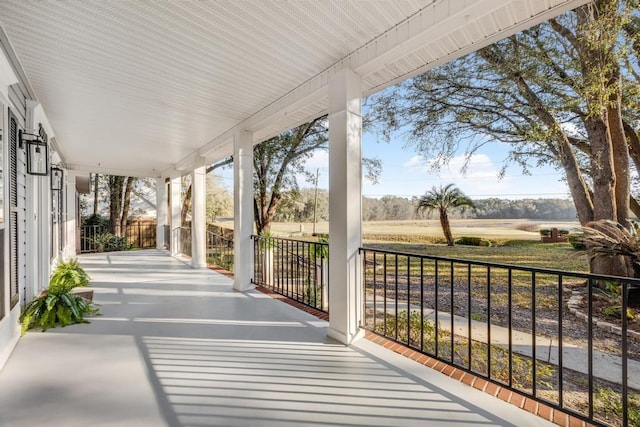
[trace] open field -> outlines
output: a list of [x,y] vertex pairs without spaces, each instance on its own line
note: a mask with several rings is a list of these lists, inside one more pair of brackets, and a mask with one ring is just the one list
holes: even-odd
[[[452,247],[443,246],[444,240],[439,222],[435,220],[389,221],[363,222],[364,244],[374,248],[439,256],[524,266],[550,268],[582,272],[588,271],[587,255],[581,251],[576,251],[568,244],[542,244],[537,229],[554,227],[569,229],[578,228],[580,223],[552,221],[546,222],[521,219],[469,219],[451,220],[454,237],[470,236],[488,239],[495,244],[491,248],[459,245]],[[275,236],[297,238],[311,235],[313,227],[311,223],[273,223],[272,231]],[[321,222],[316,225],[316,232],[321,233],[328,233],[328,222]],[[217,224],[226,227],[233,227],[232,221],[225,221]]]
[[[470,236],[483,237],[489,239],[523,239],[540,240],[536,229],[555,227],[569,229],[580,227],[578,222],[547,221],[532,221],[525,219],[451,219],[453,237]],[[363,222],[363,234],[380,235],[388,235],[442,238],[442,231],[438,220],[411,220],[409,221],[381,221]],[[292,236],[304,234],[311,234],[313,227],[312,223],[279,223],[273,223],[272,231],[275,235],[286,236]],[[329,227],[327,221],[316,223],[316,233],[328,233]],[[222,226],[233,228],[233,220],[217,222]],[[522,231],[527,229],[535,231]]]

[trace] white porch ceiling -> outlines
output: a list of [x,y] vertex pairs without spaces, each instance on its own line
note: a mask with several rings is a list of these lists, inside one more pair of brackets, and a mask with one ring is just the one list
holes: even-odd
[[231,153],[230,139],[237,128],[253,131],[257,142],[326,112],[327,102],[326,87],[334,72],[347,66],[362,76],[365,94],[369,94],[584,3],[589,0],[348,0],[160,1],[128,1],[0,0],[0,19],[37,98],[43,106],[68,166],[77,170],[152,176],[166,175],[189,169],[199,156],[210,162]]

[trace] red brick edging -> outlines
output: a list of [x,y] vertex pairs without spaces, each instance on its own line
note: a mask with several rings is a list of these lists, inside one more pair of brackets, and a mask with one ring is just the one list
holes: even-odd
[[[443,362],[416,351],[408,347],[390,340],[367,330],[364,337],[372,342],[382,346],[432,369],[436,370],[452,378],[491,395],[558,425],[566,427],[595,427],[595,425],[584,421],[571,415],[525,396],[519,393],[500,386]],[[256,285],[254,289],[321,319],[329,321],[329,314],[290,299],[267,288]],[[215,266],[209,266],[210,269],[231,278],[235,277],[233,273]]]
[[257,285],[256,284],[255,289],[261,292],[270,296],[275,299],[279,300],[310,314],[323,320],[329,321],[329,314],[314,308],[290,299],[267,288]]
[[234,276],[233,272],[227,270],[217,266],[210,264],[206,266],[213,271],[214,271],[227,277],[232,279],[235,277]]
[[375,343],[413,360],[423,365],[438,371],[450,377],[516,406],[558,425],[568,427],[590,427],[595,425],[587,422],[540,402],[527,397],[519,393],[500,386],[443,362],[435,359],[369,331],[366,331],[365,338]]

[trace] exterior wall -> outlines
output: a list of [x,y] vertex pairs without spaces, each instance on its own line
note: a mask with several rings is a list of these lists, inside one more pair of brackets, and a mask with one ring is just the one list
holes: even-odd
[[2,174],[2,198],[4,202],[0,208],[0,214],[3,220],[0,224],[0,239],[2,268],[0,270],[0,287],[2,287],[0,304],[2,308],[0,312],[0,368],[4,365],[18,340],[19,334],[18,319],[21,304],[17,304],[11,311],[9,299],[11,291],[9,246],[10,242],[10,234],[8,225],[9,211],[9,190],[8,186],[9,154],[7,139],[9,135],[8,128],[8,107],[16,111],[17,116],[20,112],[20,102],[17,106],[11,100],[18,99],[11,85],[17,82],[17,78],[5,56],[0,53],[0,126],[2,130],[1,158]]
[[[75,242],[75,222],[76,202],[75,179],[71,180],[66,192],[60,196],[58,205],[61,211],[55,239],[51,236],[52,229],[50,176],[39,177],[26,174],[26,153],[24,149],[17,148],[17,205],[12,208],[10,200],[10,151],[11,139],[9,129],[9,110],[14,116],[20,129],[33,132],[41,122],[51,140],[53,133],[42,107],[35,101],[31,101],[27,83],[19,79],[22,74],[18,64],[11,62],[11,55],[7,54],[8,47],[4,40],[0,40],[0,134],[2,138],[0,142],[0,158],[2,169],[0,187],[3,202],[0,206],[0,260],[1,264],[0,269],[0,370],[3,367],[19,338],[20,328],[18,322],[20,312],[26,302],[31,300],[42,288],[46,287],[51,267],[59,253],[68,253],[62,243]],[[9,216],[12,211],[17,213],[17,259],[18,301],[12,308],[10,301],[12,287],[11,272],[11,248],[10,237],[13,230]],[[73,211],[71,227],[66,221],[65,214],[71,207]],[[68,202],[67,195],[72,198],[73,203]],[[69,249],[75,254],[75,247]]]

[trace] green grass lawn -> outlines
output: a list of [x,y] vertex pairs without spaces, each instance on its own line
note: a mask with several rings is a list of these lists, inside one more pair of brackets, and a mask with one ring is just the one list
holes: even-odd
[[401,242],[365,241],[364,246],[370,248],[451,258],[472,260],[529,267],[549,268],[577,272],[589,272],[588,258],[585,251],[576,251],[567,243],[544,243],[532,240],[509,240],[503,241],[498,245],[490,247],[482,247],[458,245],[451,247],[441,244],[413,243]]
[[[451,221],[454,237],[469,236],[486,238],[494,244],[490,247],[461,246],[448,247],[443,244],[444,240],[438,220],[386,221],[363,222],[363,243],[373,248],[438,256],[442,257],[474,260],[504,264],[555,269],[578,272],[589,272],[587,254],[583,251],[576,251],[567,243],[550,244],[541,242],[539,233],[533,229],[555,227],[569,229],[577,227],[578,223],[568,222],[535,222],[524,219],[481,220],[475,219],[455,219]],[[312,224],[288,223],[273,223],[272,232],[274,236],[306,240],[314,240],[311,236]],[[317,233],[328,233],[328,222],[318,222],[316,229]],[[232,227],[231,221],[218,224],[225,227]]]

